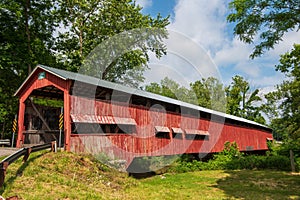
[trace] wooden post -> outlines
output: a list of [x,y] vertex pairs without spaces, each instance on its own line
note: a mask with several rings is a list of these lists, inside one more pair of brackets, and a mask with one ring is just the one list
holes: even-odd
[[70,99],[69,90],[70,82],[67,82],[67,86],[64,91],[64,129],[65,145],[65,149],[66,151],[70,151],[70,146],[71,128],[70,110]]
[[292,172],[295,172],[295,167],[294,158],[294,154],[292,150],[290,148],[290,152],[289,150],[290,154],[291,168]]
[[24,143],[23,138],[23,130],[24,122],[25,108],[25,104],[22,98],[19,101],[19,106],[18,123],[18,131],[16,147],[19,148],[21,147],[22,143]]
[[12,139],[11,146],[13,149],[14,143],[15,135],[17,128],[17,114],[16,114],[14,119],[13,122],[12,135]]
[[6,172],[7,168],[9,164],[8,162],[3,162],[2,167],[1,169],[0,167],[0,187],[2,187],[4,183]]
[[61,140],[63,125],[63,120],[64,122],[63,115],[63,107],[61,107],[61,109],[59,117],[59,142],[58,140],[59,144],[58,146],[61,150]]

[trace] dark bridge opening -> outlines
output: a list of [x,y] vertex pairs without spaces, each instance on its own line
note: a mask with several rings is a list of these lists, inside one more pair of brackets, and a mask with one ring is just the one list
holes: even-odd
[[[25,146],[29,145],[42,144],[51,142],[55,140],[59,143],[59,136],[61,136],[61,143],[63,143],[63,122],[59,123],[60,115],[62,111],[63,103],[63,91],[58,89],[53,86],[49,86],[40,88],[33,91],[28,98],[25,103],[25,108],[24,121],[23,134],[24,140],[23,145]],[[61,127],[62,131],[60,132]]]

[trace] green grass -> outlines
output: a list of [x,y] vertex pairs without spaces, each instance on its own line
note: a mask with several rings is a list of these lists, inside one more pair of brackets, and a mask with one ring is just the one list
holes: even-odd
[[242,170],[240,171],[202,171],[177,174],[166,174],[162,176],[158,176],[142,180],[138,186],[127,189],[132,195],[133,199],[196,199],[265,199],[276,199],[280,200],[285,199],[300,199],[300,175],[298,174],[293,175],[285,172],[271,171],[258,171]]
[[4,187],[0,189],[0,195],[7,197],[16,195],[24,199],[250,199],[300,199],[300,175],[277,171],[254,171],[250,170],[232,171],[202,171],[174,174],[170,173],[137,180],[127,176],[127,174],[118,172],[109,168],[86,155],[78,155],[71,153],[64,152],[56,153],[47,153],[46,151],[31,154],[29,159],[26,163],[22,163],[21,159],[9,166]]
[[29,160],[23,164],[20,158],[16,163],[11,164],[8,168],[6,177],[4,187],[0,189],[0,195],[7,197],[16,195],[24,199],[87,199],[123,199],[128,196],[122,191],[128,186],[135,184],[135,180],[129,177],[124,173],[119,173],[97,162],[91,157],[84,155],[78,155],[71,153],[64,152],[58,153],[51,153],[39,152],[31,154]]

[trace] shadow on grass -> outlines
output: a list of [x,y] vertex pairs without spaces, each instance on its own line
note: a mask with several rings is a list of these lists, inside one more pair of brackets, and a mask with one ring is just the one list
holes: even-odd
[[[15,174],[12,174],[7,180],[8,175],[6,171],[6,177],[3,185],[1,189],[0,187],[0,194],[2,195],[7,187],[8,187],[14,183],[14,182],[17,178],[18,177],[22,176],[23,172],[27,167],[30,163],[42,156],[45,154],[43,153],[37,155],[36,154],[33,156],[29,156],[29,159],[25,162],[23,162],[23,156],[18,159],[14,164],[20,164],[21,166],[16,170]],[[8,170],[10,170],[9,168],[13,167],[12,166],[8,166]]]
[[276,171],[266,171],[244,170],[239,171],[224,171],[229,175],[224,178],[217,181],[217,188],[223,190],[228,198],[235,198],[248,200],[257,199],[300,199],[300,174],[292,174],[288,172]]

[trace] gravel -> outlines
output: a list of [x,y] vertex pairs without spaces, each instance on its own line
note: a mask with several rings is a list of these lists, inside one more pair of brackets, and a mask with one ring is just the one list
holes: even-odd
[[17,148],[10,148],[0,147],[0,157],[5,156],[7,156],[12,154],[18,150]]

